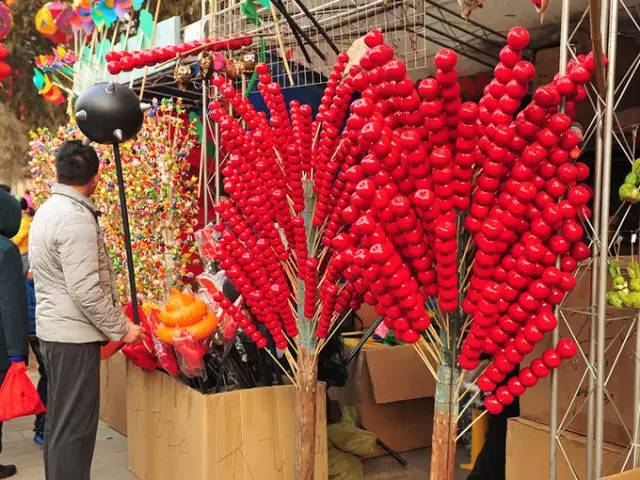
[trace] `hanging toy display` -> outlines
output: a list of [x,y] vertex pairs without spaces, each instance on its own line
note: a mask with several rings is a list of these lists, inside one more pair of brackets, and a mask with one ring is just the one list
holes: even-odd
[[51,1],[43,5],[37,12],[35,18],[35,22],[36,30],[46,38],[57,44],[67,44],[73,41],[73,36],[71,20],[73,14],[71,5],[61,1]]
[[640,200],[640,159],[636,159],[632,165],[632,169],[626,176],[623,184],[620,186],[618,191],[620,199],[624,202],[632,204],[638,203]]
[[640,309],[640,262],[633,255],[626,268],[627,277],[623,276],[619,258],[609,260],[608,264],[609,274],[612,280],[612,288],[607,294],[607,303],[613,307],[617,308],[628,307],[626,308]]
[[[198,262],[193,236],[197,226],[198,206],[196,199],[197,179],[190,174],[189,154],[197,144],[196,124],[188,121],[188,116],[180,102],[165,101],[159,102],[154,101],[151,108],[147,110],[142,128],[136,138],[121,145],[123,166],[129,209],[137,285],[142,297],[148,302],[163,303],[169,287],[182,285],[193,280],[192,270]],[[127,278],[122,232],[122,220],[113,206],[119,202],[114,161],[110,149],[94,145],[102,162],[101,181],[93,197],[98,209],[103,212],[101,223],[116,279],[116,286],[121,298],[126,298]],[[39,207],[49,195],[50,186],[55,180],[55,151],[65,140],[82,139],[77,127],[71,124],[59,128],[57,132],[43,128],[31,133],[30,149],[34,202]]]

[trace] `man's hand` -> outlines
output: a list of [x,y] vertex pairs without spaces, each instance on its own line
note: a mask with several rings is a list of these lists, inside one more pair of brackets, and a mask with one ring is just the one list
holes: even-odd
[[129,325],[129,329],[126,334],[122,337],[121,341],[127,344],[132,344],[137,343],[143,340],[145,333],[144,328],[138,325],[132,323]]

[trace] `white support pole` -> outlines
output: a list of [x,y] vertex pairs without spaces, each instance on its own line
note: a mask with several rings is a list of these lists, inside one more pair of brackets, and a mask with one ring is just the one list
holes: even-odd
[[635,370],[634,375],[634,420],[633,433],[632,458],[633,468],[637,468],[640,467],[640,312],[636,316],[635,336],[636,334],[635,353],[635,359],[634,366]]
[[[550,424],[549,459],[549,480],[556,480],[557,474],[557,439],[559,434],[558,429],[558,369],[553,369],[551,373]],[[562,0],[560,47],[559,62],[559,75],[565,75],[567,70],[570,11],[570,0]],[[552,333],[552,344],[555,348],[559,340],[559,323]],[[560,110],[565,111],[564,101]],[[558,316],[558,309],[556,308],[556,316]]]
[[[595,114],[597,119],[595,139],[594,184],[594,194],[593,215],[595,239],[593,243],[591,271],[591,280],[590,293],[591,309],[589,327],[590,333],[588,359],[590,365],[595,365],[597,360],[596,355],[596,343],[597,325],[595,320],[596,300],[598,289],[598,262],[600,247],[598,235],[600,230],[602,183],[603,135],[603,104],[599,96],[596,96]],[[595,371],[591,370],[588,376],[587,402],[586,451],[586,480],[594,480],[594,470],[593,466],[595,425]],[[600,27],[602,39],[602,50],[606,52],[608,33],[608,20],[609,0],[601,0],[601,10]]]
[[611,169],[613,142],[614,99],[618,25],[618,0],[612,0],[610,5],[609,20],[607,81],[606,82],[603,154],[602,176],[601,181],[600,243],[598,274],[597,305],[597,346],[595,430],[594,478],[601,478],[603,471],[604,415],[604,394],[606,374],[605,369],[605,350],[606,334],[605,329],[607,304],[606,300],[609,233],[609,222]]

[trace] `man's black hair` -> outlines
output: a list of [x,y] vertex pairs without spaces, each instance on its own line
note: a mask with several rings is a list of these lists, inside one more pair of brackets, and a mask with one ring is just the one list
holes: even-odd
[[11,187],[5,184],[0,184],[0,190],[2,190],[8,193],[11,193]]
[[96,151],[90,145],[84,145],[80,140],[67,141],[60,147],[56,153],[56,167],[58,182],[65,185],[80,186],[86,185],[98,172],[99,168],[99,160]]
[[20,200],[21,210],[24,211],[28,210],[29,206],[27,201],[23,196]]

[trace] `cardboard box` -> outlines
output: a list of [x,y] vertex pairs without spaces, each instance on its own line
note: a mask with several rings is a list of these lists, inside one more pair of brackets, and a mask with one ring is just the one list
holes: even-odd
[[[412,346],[387,347],[366,344],[356,359],[349,366],[349,379],[346,387],[329,389],[330,397],[349,405],[355,405],[362,426],[373,433],[395,450],[401,452],[430,446],[432,433],[435,386],[434,380]],[[373,456],[386,455],[379,448]],[[346,352],[350,352],[350,347],[346,346]]]
[[600,480],[640,480],[640,469],[636,469],[615,475],[604,477]]
[[355,327],[358,328],[366,329],[372,325],[378,317],[378,315],[373,307],[365,303],[364,303],[356,313],[358,319],[360,320],[361,324],[356,323]]
[[127,435],[127,414],[126,391],[127,387],[126,374],[126,357],[120,352],[118,352],[109,359],[101,362],[100,381],[100,417],[109,427],[125,436]]
[[[202,480],[220,479],[229,480],[293,480],[296,459],[294,402],[295,389],[292,385],[251,389],[208,395],[203,395],[159,371],[147,372],[128,364],[127,395],[129,438],[129,469],[141,480],[173,480],[177,479]],[[316,444],[316,464],[315,479],[328,479],[326,415],[326,391],[322,383],[318,393]]]
[[[548,478],[549,464],[549,429],[547,425],[520,418],[512,418],[508,420],[506,462],[506,480],[539,480],[543,478]],[[585,478],[586,441],[585,437],[565,431],[560,437],[560,443],[571,465],[568,465],[567,460],[561,449],[557,451],[557,480],[573,480],[577,478]],[[603,471],[607,473],[620,472],[624,463],[626,454],[626,450],[618,446],[605,444],[603,452]],[[575,469],[576,476],[572,473],[571,468]]]
[[[608,321],[606,325],[607,347],[605,357],[607,374],[612,373],[606,387],[611,397],[605,400],[604,436],[605,441],[624,446],[629,444],[634,421],[633,395],[629,392],[635,366],[635,329],[625,341],[627,331],[632,326],[629,321]],[[565,417],[567,429],[582,435],[586,434],[588,386],[589,375],[584,358],[579,353],[575,358],[563,364],[558,371],[559,379],[558,404],[560,422]],[[569,324],[582,348],[586,353],[589,349],[590,327],[593,317],[587,313],[586,309],[591,303],[590,289],[591,269],[587,267],[582,275],[578,277],[578,284],[568,297],[563,311]],[[540,380],[536,386],[528,390],[520,399],[520,416],[549,425],[550,407],[550,376]],[[527,366],[532,359],[540,356],[546,348],[551,347],[551,337],[547,336],[522,363]],[[609,309],[608,318],[632,316],[632,311],[621,309]],[[560,337],[570,337],[569,330],[565,322],[560,321]],[[576,390],[579,394],[572,403]]]

